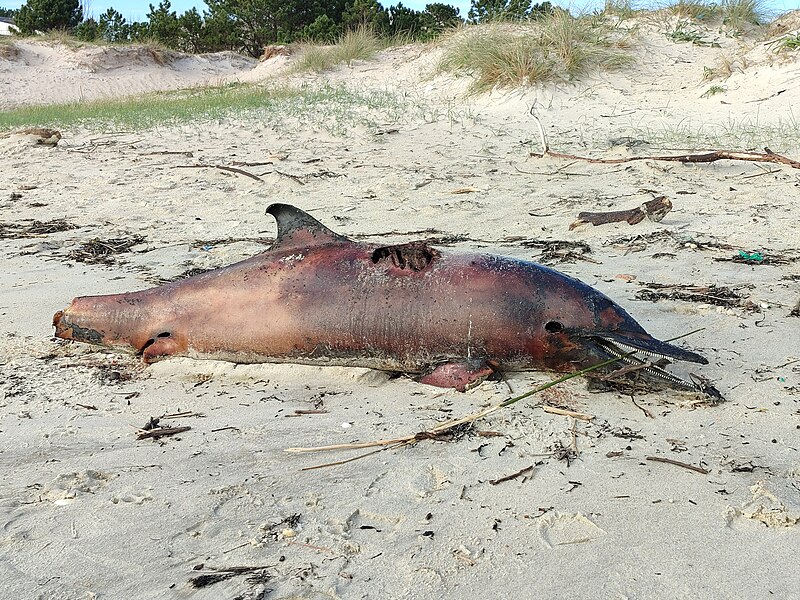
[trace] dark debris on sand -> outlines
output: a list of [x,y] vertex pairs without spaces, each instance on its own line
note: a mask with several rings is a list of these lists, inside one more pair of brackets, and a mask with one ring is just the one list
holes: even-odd
[[82,243],[78,249],[71,251],[67,257],[77,262],[89,264],[113,264],[115,255],[130,252],[132,247],[139,245],[146,241],[146,237],[139,234],[129,236],[104,240],[98,238]]
[[21,222],[0,222],[0,239],[22,239],[77,229],[81,227],[64,219],[56,219],[48,221],[28,220]]

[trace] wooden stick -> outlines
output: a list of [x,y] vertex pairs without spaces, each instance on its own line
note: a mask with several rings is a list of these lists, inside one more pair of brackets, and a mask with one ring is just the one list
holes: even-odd
[[181,426],[183,427],[158,428],[140,432],[137,436],[137,440],[150,439],[156,439],[181,433],[192,429],[188,426]]
[[497,485],[503,482],[515,479],[523,475],[525,475],[533,471],[536,465],[531,465],[512,474],[488,481],[490,485]]
[[570,224],[569,229],[571,230],[585,223],[590,223],[595,226],[605,224],[617,222],[626,222],[631,225],[637,224],[646,218],[654,222],[660,222],[672,208],[672,202],[665,196],[661,196],[644,203],[640,206],[632,209],[615,211],[597,212],[580,212],[577,220]]
[[665,463],[674,465],[682,467],[705,475],[709,473],[709,471],[701,467],[678,461],[671,459],[661,457],[651,456],[647,456],[646,460]]
[[585,421],[590,421],[595,418],[593,415],[586,414],[568,410],[555,407],[548,405],[541,405],[542,410],[548,413],[571,417],[577,419]]

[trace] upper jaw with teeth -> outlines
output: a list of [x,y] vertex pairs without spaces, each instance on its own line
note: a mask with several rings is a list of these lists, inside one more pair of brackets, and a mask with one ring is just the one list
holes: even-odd
[[[682,388],[694,391],[701,389],[698,385],[667,371],[662,368],[671,363],[671,357],[658,353],[642,349],[632,345],[621,342],[616,339],[612,340],[605,338],[597,338],[599,346],[613,357],[620,358],[620,362],[627,365],[636,366],[647,374]],[[638,357],[644,355],[643,359]]]

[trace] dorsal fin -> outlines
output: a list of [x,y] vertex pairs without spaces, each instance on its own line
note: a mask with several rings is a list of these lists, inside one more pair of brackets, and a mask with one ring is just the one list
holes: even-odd
[[265,211],[275,217],[277,224],[277,237],[272,249],[282,248],[301,247],[324,245],[336,242],[349,242],[348,238],[338,234],[326,227],[309,214],[291,205],[279,203],[271,204]]

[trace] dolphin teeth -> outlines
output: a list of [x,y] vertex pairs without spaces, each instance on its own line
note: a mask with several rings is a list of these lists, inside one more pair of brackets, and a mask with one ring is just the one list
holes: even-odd
[[[644,360],[636,355],[642,354],[647,356],[669,361],[669,357],[661,354],[643,350],[631,345],[620,342],[616,340],[612,341],[604,338],[599,338],[600,344],[603,349],[614,357],[621,359],[623,363],[642,366],[641,370],[650,375],[659,379],[670,382],[674,385],[693,391],[701,390],[700,386],[684,379],[663,369],[659,366],[654,364],[649,360]],[[633,355],[627,355],[632,352],[636,353]]]

